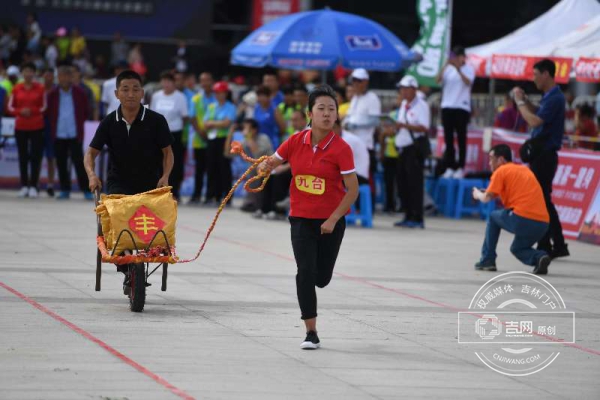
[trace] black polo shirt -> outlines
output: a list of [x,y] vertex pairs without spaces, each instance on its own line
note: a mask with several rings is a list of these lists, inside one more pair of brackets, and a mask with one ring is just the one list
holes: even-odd
[[130,194],[136,194],[156,188],[162,173],[163,149],[171,145],[174,141],[166,120],[161,114],[146,108],[142,105],[133,123],[128,127],[127,123],[122,117],[121,107],[107,115],[101,122],[89,146],[100,151],[106,144],[110,156],[108,169],[107,188],[109,193]]

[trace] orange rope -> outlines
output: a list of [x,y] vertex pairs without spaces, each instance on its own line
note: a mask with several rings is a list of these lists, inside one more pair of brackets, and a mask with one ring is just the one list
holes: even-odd
[[[187,259],[179,259],[175,253],[175,248],[171,248],[171,255],[161,255],[166,253],[166,248],[162,247],[156,247],[148,250],[147,252],[143,251],[135,255],[110,255],[102,236],[97,236],[97,244],[102,256],[102,261],[106,263],[111,263],[119,265],[144,262],[153,263],[188,263],[197,260],[204,249],[219,217],[227,203],[233,195],[235,191],[253,170],[257,168],[259,164],[268,158],[268,156],[263,156],[257,159],[252,158],[245,153],[241,143],[235,141],[231,143],[231,148],[230,152],[238,155],[251,164],[250,166],[235,183],[227,195],[222,201],[199,249],[193,258]],[[257,172],[256,176],[249,179],[244,185],[244,189],[249,192],[256,193],[263,190],[270,176],[270,172]],[[262,179],[262,184],[257,188],[251,188],[250,184]]]

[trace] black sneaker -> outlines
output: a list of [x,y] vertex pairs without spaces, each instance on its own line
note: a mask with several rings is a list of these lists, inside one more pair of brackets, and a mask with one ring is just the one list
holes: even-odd
[[536,265],[533,270],[533,274],[540,275],[546,275],[548,271],[548,267],[551,261],[551,257],[547,255],[543,255],[545,256],[540,257],[537,262]]
[[320,346],[320,342],[316,332],[314,331],[308,331],[307,334],[306,339],[301,344],[301,349],[307,350],[311,350],[318,349]]
[[549,254],[550,258],[553,259],[557,258],[570,256],[570,255],[567,244],[562,245],[564,246],[558,248],[554,248]]
[[474,265],[475,269],[475,270],[486,271],[497,271],[495,261],[479,261]]
[[47,193],[49,197],[53,197],[55,196],[55,192],[53,187],[48,187],[47,189]]

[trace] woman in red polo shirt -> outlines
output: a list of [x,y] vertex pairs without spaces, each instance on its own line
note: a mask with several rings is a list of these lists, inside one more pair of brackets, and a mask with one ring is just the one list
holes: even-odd
[[301,345],[301,349],[315,349],[321,346],[316,332],[317,302],[315,286],[322,288],[329,284],[345,230],[345,216],[358,196],[358,181],[354,166],[352,150],[347,143],[333,132],[333,126],[338,117],[338,106],[335,93],[328,85],[315,88],[309,95],[308,114],[311,128],[294,134],[279,147],[276,153],[258,167],[263,171],[269,171],[286,161],[290,164],[293,177],[290,187],[290,216],[292,245],[297,265],[296,285],[301,314],[306,326],[307,334],[305,341]]
[[46,99],[44,85],[34,81],[36,66],[32,63],[25,63],[22,68],[23,82],[16,85],[13,90],[9,102],[9,110],[15,117],[15,135],[18,149],[21,186],[19,197],[27,197],[34,198],[38,197],[38,189],[37,189],[44,146],[44,121],[43,114],[46,108]]

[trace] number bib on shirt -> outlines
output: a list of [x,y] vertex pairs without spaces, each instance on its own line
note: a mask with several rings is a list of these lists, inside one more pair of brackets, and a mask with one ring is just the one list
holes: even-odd
[[298,175],[294,177],[296,188],[301,191],[316,195],[322,195],[325,191],[325,180],[321,178],[310,175]]

